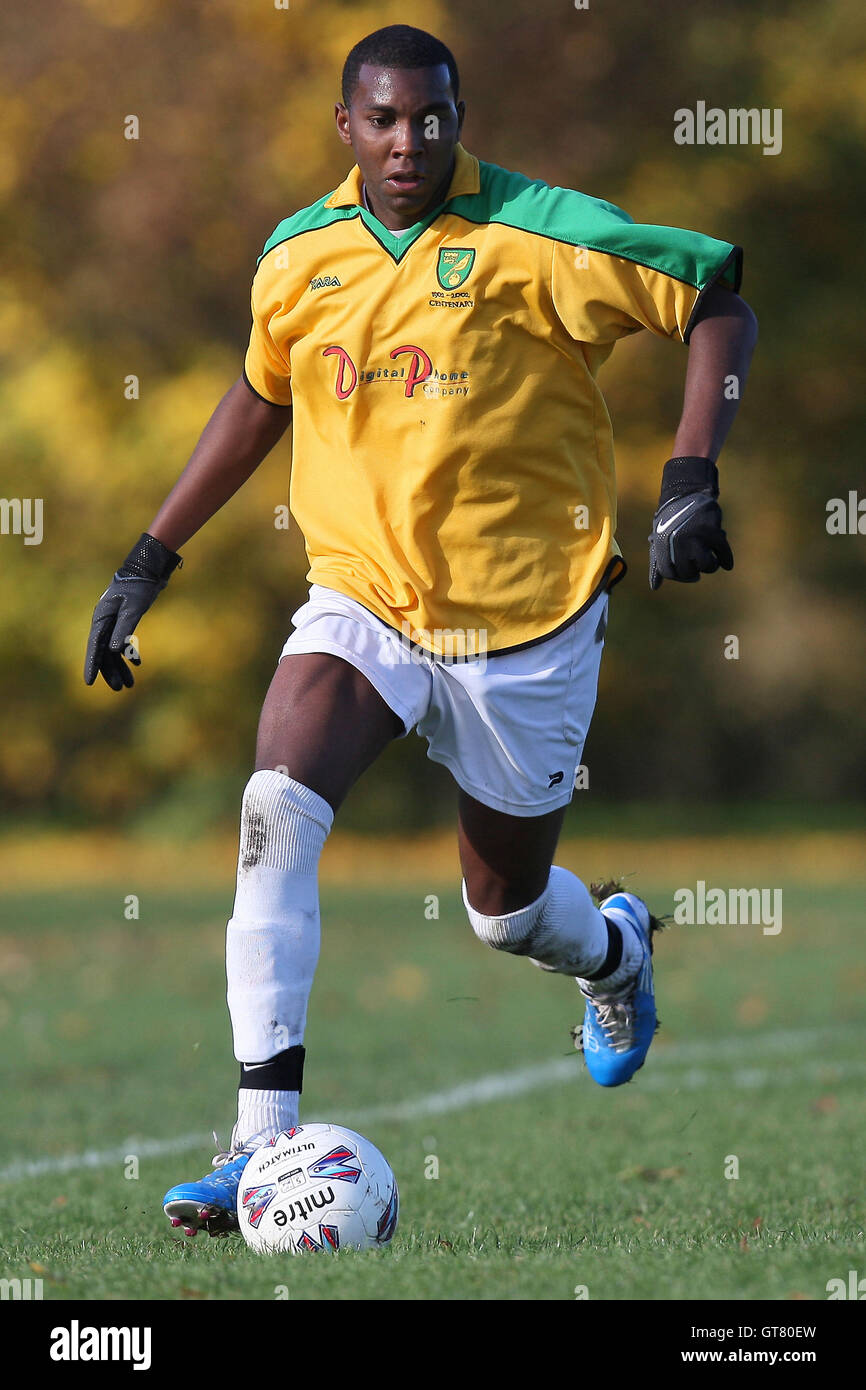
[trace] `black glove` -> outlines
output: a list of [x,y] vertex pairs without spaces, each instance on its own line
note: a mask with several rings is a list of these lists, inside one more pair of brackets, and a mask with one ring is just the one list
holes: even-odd
[[701,573],[711,573],[720,568],[732,570],[733,558],[722,524],[722,514],[718,502],[718,473],[714,462],[702,457],[682,457],[669,460],[664,467],[659,505],[654,517],[650,537],[649,582],[652,590],[658,589],[664,579],[690,583],[698,581]]
[[[92,685],[99,671],[112,690],[119,691],[123,686],[133,687],[134,678],[121,653],[139,621],[165,586],[173,570],[182,563],[181,558],[148,533],[144,533],[131,551],[97,604],[93,615],[84,668],[84,680],[87,685]],[[133,647],[124,653],[132,665],[140,666],[140,659]]]

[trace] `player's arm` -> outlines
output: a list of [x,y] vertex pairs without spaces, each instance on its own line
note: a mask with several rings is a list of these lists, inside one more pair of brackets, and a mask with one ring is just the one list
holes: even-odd
[[691,330],[683,409],[675,439],[673,456],[665,465],[660,499],[650,537],[650,587],[657,590],[664,579],[695,583],[702,574],[733,567],[733,559],[722,524],[722,515],[718,503],[718,474],[715,463],[739,407],[757,336],[757,319],[748,304],[736,293],[717,284],[707,291],[697,320]]
[[253,392],[241,377],[220,401],[204,430],[186,467],[149,527],[149,533],[171,551],[177,551],[233,496],[258,467],[282,436],[291,420],[292,407],[271,404]]
[[703,456],[715,463],[739,407],[757,337],[757,320],[751,308],[739,295],[719,284],[707,290],[697,321],[691,329],[683,409],[674,444],[674,456]]
[[[84,680],[90,686],[99,672],[113,691],[134,685],[133,675],[121,654],[136,626],[182,560],[176,551],[214,515],[254,472],[286,430],[291,418],[291,407],[271,404],[254,393],[241,378],[230,388],[213,413],[185,469],[149,527],[131,551],[94,610],[85,663]],[[131,646],[126,657],[134,666],[141,663]]]

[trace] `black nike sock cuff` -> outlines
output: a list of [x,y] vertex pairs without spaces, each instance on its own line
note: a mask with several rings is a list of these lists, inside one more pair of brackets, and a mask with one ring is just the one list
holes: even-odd
[[264,1062],[241,1062],[239,1089],[248,1089],[270,1091],[302,1091],[305,1050],[302,1045],[296,1045],[289,1048]]
[[622,932],[618,925],[605,917],[605,920],[608,930],[608,945],[606,957],[598,971],[583,978],[593,983],[602,980],[613,973],[621,965],[623,950],[623,943]]

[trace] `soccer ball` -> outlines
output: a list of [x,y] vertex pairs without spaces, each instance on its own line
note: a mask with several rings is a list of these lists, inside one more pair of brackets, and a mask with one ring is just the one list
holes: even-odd
[[242,1173],[237,1196],[238,1221],[245,1243],[258,1252],[300,1254],[349,1248],[365,1249],[383,1246],[391,1240],[397,1225],[399,1202],[397,1183],[389,1164],[371,1142],[359,1134],[341,1126],[321,1123],[300,1125],[280,1133],[252,1154]]

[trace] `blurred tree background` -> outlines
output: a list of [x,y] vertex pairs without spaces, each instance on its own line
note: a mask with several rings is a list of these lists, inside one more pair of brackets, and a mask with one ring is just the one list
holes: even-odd
[[[648,593],[645,539],[679,414],[687,352],[645,334],[619,345],[601,378],[616,429],[621,500],[619,537],[631,571],[615,593],[598,709],[585,754],[591,789],[575,796],[571,828],[644,802],[658,820],[716,812],[747,820],[763,807],[824,819],[862,802],[865,758],[863,535],[828,535],[827,500],[865,490],[861,457],[866,396],[860,251],[866,182],[866,15],[859,0],[727,0],[593,0],[582,10],[568,0],[497,0],[353,3],[348,0],[208,0],[48,0],[36,8],[7,7],[2,18],[0,184],[4,251],[0,324],[3,497],[44,498],[43,543],[1,535],[3,731],[0,766],[7,820],[154,828],[190,835],[237,818],[237,797],[251,769],[257,714],[293,612],[304,600],[306,561],[297,528],[276,529],[273,513],[288,498],[289,435],[241,492],[184,550],[185,565],[139,629],[142,664],[133,693],[82,685],[84,647],[94,602],[180,472],[212,408],[239,373],[248,334],[250,283],[260,248],[278,220],[338,185],[351,163],[332,126],[343,57],[358,38],[388,22],[412,22],[441,36],[456,53],[469,110],[463,143],[479,157],[619,203],[637,220],[692,227],[745,246],[744,294],[758,313],[761,339],[742,411],[721,461],[725,518],[737,561],[733,574]],[[418,828],[453,814],[453,783],[415,735],[394,745],[354,792],[340,818],[348,827]],[[675,109],[707,106],[781,109],[784,147],[775,157],[756,146],[678,146],[673,139]],[[739,660],[725,659],[727,636],[739,637]],[[124,138],[127,117],[138,117],[139,139]],[[140,380],[139,399],[124,396],[129,375]]]

